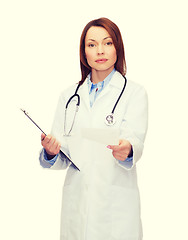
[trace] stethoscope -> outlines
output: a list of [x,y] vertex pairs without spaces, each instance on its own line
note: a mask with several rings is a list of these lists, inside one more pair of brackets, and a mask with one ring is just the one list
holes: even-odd
[[[64,136],[70,136],[70,134],[73,128],[75,121],[77,112],[78,112],[80,104],[80,97],[78,93],[79,88],[82,84],[83,83],[79,83],[75,91],[74,95],[71,96],[67,102],[65,107],[65,111],[64,128]],[[73,98],[77,98],[77,101],[76,108],[72,123],[68,132],[66,132],[66,128],[67,112],[68,107],[70,103],[73,99]],[[125,76],[123,76],[125,80],[125,82],[121,92],[112,110],[110,114],[105,117],[105,122],[107,126],[112,126],[114,125],[116,121],[114,117],[114,113],[118,103],[125,89],[127,82],[127,80]]]

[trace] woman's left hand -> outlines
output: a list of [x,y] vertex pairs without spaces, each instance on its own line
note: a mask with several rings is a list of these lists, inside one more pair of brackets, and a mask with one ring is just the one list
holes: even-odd
[[116,159],[121,161],[125,161],[125,160],[129,155],[131,151],[132,147],[132,146],[129,141],[128,141],[124,139],[120,139],[119,141],[119,145],[109,145],[106,147],[112,150],[112,154]]

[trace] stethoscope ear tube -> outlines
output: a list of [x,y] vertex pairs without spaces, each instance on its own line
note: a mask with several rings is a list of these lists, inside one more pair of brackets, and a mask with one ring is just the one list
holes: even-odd
[[123,76],[125,80],[125,82],[122,90],[115,104],[111,113],[113,115],[117,105],[125,89],[127,82],[127,80],[125,76]]
[[77,97],[77,104],[75,105],[79,106],[80,104],[80,97],[76,92],[74,95],[70,97],[70,98],[66,104],[65,108],[67,109],[69,104],[74,97]]
[[67,102],[65,108],[67,109],[69,104],[74,97],[77,97],[77,106],[81,105],[80,104],[80,97],[77,93],[77,92],[79,88],[82,84],[79,83],[75,91],[74,95],[70,97],[70,98]]
[[[78,111],[78,110],[80,103],[80,98],[79,94],[77,94],[79,87],[83,84],[79,83],[75,91],[74,95],[70,97],[66,104],[65,108],[65,112],[64,129],[64,135],[66,136],[70,136],[70,134],[72,130],[75,120],[76,116],[76,114]],[[67,114],[66,112],[69,104],[73,98],[74,98],[77,97],[77,104],[76,104],[77,106],[74,117],[73,116],[73,121],[71,125],[70,129],[67,134],[66,129],[66,116],[67,118],[66,114]],[[111,113],[110,114],[106,116],[105,121],[105,123],[109,126],[111,126],[115,124],[114,112],[119,101],[125,89],[127,82],[127,80],[125,76],[123,76],[125,80],[125,82],[121,92],[113,108]]]

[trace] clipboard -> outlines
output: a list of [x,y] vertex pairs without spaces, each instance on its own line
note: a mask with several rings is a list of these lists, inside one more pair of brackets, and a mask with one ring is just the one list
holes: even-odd
[[[28,114],[26,111],[27,110],[20,109],[29,119],[41,132],[45,134],[46,137],[47,135],[39,126]],[[63,151],[63,147],[61,147],[60,152],[65,155],[74,167],[79,171],[81,170],[74,164],[70,158],[70,156],[67,156],[69,155],[64,152],[66,151]]]

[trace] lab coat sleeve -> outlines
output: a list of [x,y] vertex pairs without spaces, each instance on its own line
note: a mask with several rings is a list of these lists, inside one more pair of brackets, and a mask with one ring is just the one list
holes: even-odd
[[133,160],[129,162],[125,161],[118,161],[117,159],[117,163],[122,167],[128,170],[132,169],[140,158],[141,158],[143,151],[144,145],[144,141],[146,136],[148,124],[148,99],[147,94],[145,90],[142,86],[138,85],[134,91],[132,93],[129,99],[128,109],[127,110],[122,121],[121,130],[121,134],[120,138],[128,140],[131,144],[133,149]]
[[69,156],[69,152],[68,150],[66,141],[64,137],[63,138],[64,132],[63,133],[64,120],[64,116],[65,102],[62,94],[59,98],[59,99],[56,110],[53,123],[52,126],[51,135],[55,137],[61,144],[62,148],[63,146],[63,151],[65,151],[65,154],[62,153],[64,152],[60,152],[56,158],[55,162],[52,166],[49,161],[45,160],[44,149],[41,150],[39,160],[40,161],[40,165],[44,168],[49,168],[53,170],[55,170],[66,169],[69,165],[70,167],[70,162],[67,156],[65,155]]
[[40,165],[44,168],[46,168],[54,170],[66,169],[70,164],[70,162],[66,156],[62,153],[60,153],[57,155],[56,156],[55,163],[53,165],[47,160],[45,158],[44,148],[43,148],[40,153],[39,160],[40,161]]

